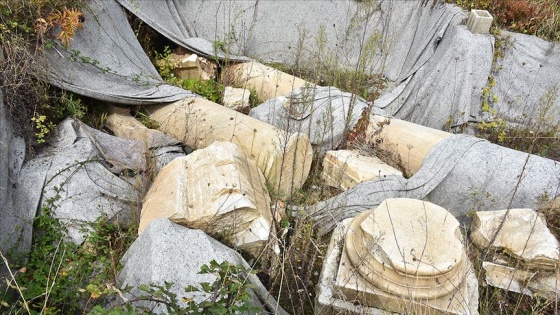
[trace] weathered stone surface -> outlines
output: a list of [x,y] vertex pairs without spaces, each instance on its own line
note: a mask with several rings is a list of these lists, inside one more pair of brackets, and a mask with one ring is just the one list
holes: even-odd
[[246,89],[236,88],[228,86],[224,89],[223,101],[223,105],[229,108],[239,112],[248,112],[249,108],[250,91]]
[[108,106],[109,114],[105,122],[105,126],[111,130],[116,136],[121,138],[141,141],[149,149],[151,149],[151,155],[155,163],[153,171],[155,175],[166,165],[175,158],[182,156],[189,152],[190,148],[184,148],[179,145],[179,141],[168,135],[156,129],[149,129],[139,121],[130,115],[130,110],[113,106]]
[[560,289],[557,284],[557,273],[554,271],[548,272],[538,271],[522,270],[500,264],[489,262],[483,262],[482,266],[485,272],[485,279],[488,285],[523,294],[530,296],[537,295],[545,298],[549,300],[553,300],[560,295]]
[[263,101],[271,99],[275,97],[285,95],[291,92],[297,88],[310,84],[300,78],[288,74],[254,61],[249,62],[235,64],[228,67],[225,72],[225,80],[233,85],[237,87],[255,91],[259,99]]
[[150,113],[150,117],[160,123],[160,130],[175,137],[190,147],[197,149],[205,148],[215,141],[228,141],[237,144],[249,158],[253,159],[264,175],[271,190],[283,197],[290,196],[293,190],[301,187],[307,178],[311,167],[312,157],[312,149],[308,137],[302,133],[290,134],[271,125],[202,98],[189,98],[170,104],[147,108]]
[[474,9],[470,11],[467,22],[467,27],[472,33],[479,34],[488,34],[492,24],[493,18],[491,14],[486,10],[474,10]]
[[25,164],[21,171],[17,185],[16,210],[28,214],[31,221],[44,205],[50,208],[52,216],[59,219],[66,227],[71,240],[77,244],[81,244],[91,227],[88,225],[102,216],[118,221],[122,226],[128,226],[137,201],[142,181],[136,175],[145,169],[145,146],[140,142],[114,137],[91,128],[77,120],[67,119],[56,128],[56,135],[47,148]]
[[[208,274],[199,274],[201,266],[213,260],[219,263],[226,261],[232,264],[249,268],[248,264],[238,253],[215,240],[200,230],[193,230],[173,223],[166,219],[159,219],[152,222],[130,247],[121,260],[123,267],[118,276],[120,286],[124,288],[128,286],[132,287],[130,294],[143,294],[137,287],[153,283],[163,285],[165,281],[172,283],[171,292],[177,294],[180,305],[185,306],[181,297],[189,297],[199,302],[209,297],[205,292],[185,293],[184,287],[191,285],[200,288],[200,283],[205,282],[213,283],[215,276]],[[251,290],[253,304],[262,308],[264,313],[268,311],[274,311],[278,314],[287,314],[266,290],[256,275],[249,273],[246,280],[254,286]],[[153,311],[157,313],[167,311],[162,304],[157,306],[152,302],[145,302],[144,306],[156,306]]]
[[535,211],[531,209],[512,209],[492,211],[476,212],[471,227],[471,238],[477,247],[483,249],[491,248],[498,251],[505,252],[509,256],[520,262],[524,268],[546,270],[556,270],[559,262],[559,243],[549,230],[544,219]]
[[130,115],[130,111],[125,108],[121,108],[114,106],[108,106],[108,111],[109,113],[105,121],[105,126],[113,132],[115,136],[126,139],[144,141],[149,149],[150,148],[177,144],[179,141],[165,134],[158,130],[148,128],[139,121]]
[[423,163],[424,159],[432,148],[441,141],[452,136],[452,134],[443,131],[430,128],[398,119],[393,119],[372,114],[366,132],[366,138],[368,142],[377,146],[381,151],[385,152],[384,161],[399,168],[404,170],[407,175],[411,176],[419,170]]
[[469,293],[465,279],[469,268],[458,221],[444,209],[434,204],[419,200],[404,198],[386,200],[373,210],[364,212],[356,217],[350,222],[345,236],[344,247],[335,283],[335,287],[348,299],[358,301],[364,305],[396,312],[416,312],[423,313],[436,311],[451,314],[469,314]]
[[268,241],[272,228],[272,215],[270,207],[270,198],[266,189],[264,178],[254,161],[248,158],[235,144],[227,142],[216,142],[206,148],[198,150],[185,157],[177,158],[160,171],[146,196],[143,205],[139,228],[140,234],[152,220],[159,218],[168,218],[172,221],[189,227],[201,229],[212,235],[219,235],[243,249],[256,253]]
[[169,57],[169,62],[171,62],[173,66],[173,72],[176,77],[182,79],[210,80],[214,78],[216,74],[217,66],[203,57],[200,57],[195,54],[191,54],[187,53],[183,54],[172,53]]
[[347,190],[362,182],[394,174],[403,176],[401,172],[388,165],[376,157],[363,155],[357,151],[347,150],[339,150],[335,151],[327,151],[323,161],[322,177],[325,181],[326,185],[339,188],[343,190]]
[[[400,297],[386,293],[370,284],[364,287],[364,292],[352,298],[343,295],[338,285],[341,281],[338,277],[339,270],[350,264],[344,250],[345,236],[351,229],[350,225],[353,219],[346,219],[337,225],[332,235],[326,254],[318,286],[315,308],[315,314],[338,314],[342,313],[361,314],[394,314],[389,310],[400,309],[399,313],[411,313],[428,314],[441,312],[447,314],[478,314],[478,280],[472,268],[468,265],[465,279],[457,289],[455,296],[450,294],[443,297],[457,300],[461,299],[464,308],[454,312],[449,306],[449,301],[437,303],[433,300],[419,299],[411,299],[409,294]],[[386,310],[365,305],[360,299],[376,294],[375,302]],[[343,284],[351,290],[355,290],[358,286],[357,282],[347,279],[351,281]],[[359,273],[355,271],[348,274],[356,279]]]

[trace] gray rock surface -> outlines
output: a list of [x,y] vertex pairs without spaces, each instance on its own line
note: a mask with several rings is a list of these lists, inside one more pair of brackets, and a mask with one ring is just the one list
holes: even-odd
[[[140,177],[135,176],[145,169],[144,155],[145,151],[143,142],[122,139],[105,134],[73,119],[67,119],[57,127],[55,136],[50,145],[23,166],[18,180],[15,210],[25,215],[26,220],[32,221],[36,214],[41,212],[42,207],[47,206],[51,208],[53,217],[58,218],[67,226],[70,239],[77,244],[83,243],[85,232],[80,230],[103,215],[112,220],[118,220],[123,226],[127,225],[136,203],[139,199],[138,193],[142,183]],[[31,225],[22,232],[24,244],[31,244]]]
[[482,211],[509,208],[537,208],[540,200],[545,196],[552,197],[559,195],[560,179],[560,165],[556,161],[502,147],[477,138],[464,135],[457,135],[440,141],[427,155],[419,171],[409,180],[395,174],[382,179],[364,182],[341,194],[312,206],[307,209],[318,223],[322,233],[327,233],[339,222],[378,205],[387,198],[403,197],[428,200],[446,209],[456,217],[463,220],[466,214],[473,210]]
[[[142,293],[137,287],[142,284],[148,285],[152,283],[161,284],[165,281],[172,282],[171,292],[176,293],[181,301],[181,297],[186,296],[193,297],[198,303],[206,298],[203,293],[192,295],[184,292],[184,288],[189,285],[198,287],[201,282],[214,282],[214,276],[207,274],[199,274],[200,268],[203,264],[208,264],[212,259],[219,263],[224,261],[249,268],[248,264],[238,253],[215,240],[200,230],[193,230],[173,223],[166,219],[158,219],[150,223],[147,228],[136,240],[127,251],[121,260],[123,267],[118,276],[119,285],[123,288],[130,285],[133,289],[130,293],[137,295]],[[286,314],[267,291],[254,274],[248,274],[248,282],[255,286],[252,290],[254,302],[264,310],[273,311],[279,314]],[[165,311],[163,305],[155,307],[154,311]],[[156,306],[153,304],[145,306]]]
[[271,99],[252,109],[249,114],[250,116],[266,122],[291,133],[297,132],[307,134],[312,144],[324,151],[336,149],[343,140],[343,136],[348,130],[352,130],[367,105],[364,100],[350,93],[342,91],[334,87],[327,87],[313,86],[300,88],[287,95]]
[[[23,138],[15,133],[7,108],[3,102],[3,94],[0,89],[0,250],[5,256],[12,248],[17,253],[22,253],[29,250],[29,242],[22,241],[21,237],[25,232],[30,229],[32,223],[24,212],[17,211],[14,207],[14,200],[16,196],[16,185],[18,176],[25,158],[25,143]],[[0,277],[4,276],[4,264],[0,260]]]

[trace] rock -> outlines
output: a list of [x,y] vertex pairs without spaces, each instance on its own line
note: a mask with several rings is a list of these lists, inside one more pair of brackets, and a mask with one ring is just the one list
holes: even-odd
[[343,251],[334,287],[350,301],[356,301],[363,305],[401,313],[416,312],[420,313],[443,312],[449,314],[468,314],[471,307],[466,279],[469,266],[458,221],[444,209],[428,202],[405,198],[386,200],[373,210],[365,212],[356,217],[349,223],[345,237]]
[[272,215],[270,207],[271,200],[266,189],[264,177],[254,162],[245,155],[235,144],[227,142],[216,142],[206,148],[198,150],[185,157],[177,158],[161,170],[147,194],[143,204],[139,228],[139,233],[143,232],[150,222],[159,218],[168,218],[172,221],[189,227],[201,229],[210,234],[221,237],[241,248],[257,254],[268,241],[272,230]]
[[530,296],[538,295],[551,301],[555,300],[560,293],[560,289],[557,285],[557,275],[555,271],[550,272],[523,270],[517,269],[509,266],[483,261],[482,266],[485,272],[485,280],[487,284],[496,287],[506,290],[524,294]]
[[271,125],[202,98],[188,98],[175,103],[147,108],[151,118],[157,121],[160,125],[160,130],[175,137],[190,147],[197,149],[205,148],[216,141],[228,141],[237,144],[249,158],[254,160],[265,177],[270,191],[284,197],[290,196],[293,190],[301,187],[307,178],[311,167],[312,157],[312,148],[307,136],[299,133],[290,134]]
[[[17,179],[21,170],[24,161],[26,149],[24,139],[16,133],[9,115],[8,110],[3,101],[4,97],[0,88],[0,206],[0,247],[0,251],[5,255],[11,250],[20,257],[24,254],[31,248],[31,240],[32,220],[35,214],[36,208],[15,209],[14,205],[14,201],[17,195],[16,191]],[[0,278],[6,275],[4,268],[4,263],[0,259]],[[0,289],[5,285],[5,281],[0,281]]]
[[115,136],[126,139],[144,141],[148,148],[160,147],[161,146],[177,144],[179,141],[155,129],[150,129],[135,118],[130,115],[130,111],[128,109],[116,107],[111,105],[107,107],[109,112],[105,121],[105,126],[111,130]]
[[[353,129],[367,105],[364,100],[350,93],[342,91],[334,87],[307,86],[294,89],[291,93],[271,99],[252,109],[248,115],[269,123],[281,129],[291,132],[300,132],[308,135],[312,144],[323,151],[337,149],[347,133]],[[380,111],[373,109],[377,114]]]
[[[180,306],[185,306],[182,297],[193,298],[196,302],[200,302],[209,297],[204,292],[196,293],[185,293],[184,288],[191,285],[200,288],[200,283],[205,282],[214,283],[215,276],[208,274],[199,274],[201,266],[215,260],[218,264],[226,261],[232,264],[250,268],[246,261],[236,252],[220,243],[199,230],[193,230],[173,223],[166,219],[159,219],[153,221],[135,241],[127,251],[121,260],[123,267],[118,276],[121,288],[133,287],[128,295],[142,295],[143,292],[137,288],[141,285],[158,284],[163,285],[165,281],[173,283],[169,291],[177,295]],[[247,273],[247,282],[253,286],[250,290],[252,304],[261,307],[264,313],[268,311],[274,311],[278,314],[286,314],[284,310],[278,306],[275,300],[266,290],[255,274]],[[157,313],[166,312],[165,306],[161,305],[156,306],[153,302],[145,302],[144,306],[156,307],[152,311]]]
[[492,211],[476,212],[471,227],[471,239],[476,246],[481,249],[490,249],[504,253],[509,257],[514,259],[520,263],[522,267],[529,269],[548,270],[556,270],[559,262],[559,243],[546,226],[546,222],[538,213],[531,209],[511,209]]
[[327,151],[323,161],[322,177],[325,181],[325,184],[334,187],[344,190],[347,190],[362,182],[394,174],[403,176],[401,172],[388,165],[376,157],[361,155],[358,151],[344,150],[339,150],[335,151]]
[[[326,253],[322,271],[320,275],[315,310],[315,314],[338,314],[342,313],[361,314],[388,314],[394,311],[401,313],[437,313],[442,312],[448,314],[478,314],[478,281],[470,264],[466,261],[465,277],[459,287],[453,289],[456,295],[449,294],[437,299],[414,299],[414,293],[406,293],[402,296],[391,294],[376,287],[370,283],[356,282],[360,275],[359,270],[353,268],[347,254],[348,235],[356,230],[352,228],[352,221],[357,219],[346,219],[336,227],[331,237],[330,243]],[[383,237],[387,242],[392,242],[393,235],[402,233],[403,229],[397,229]],[[423,278],[412,274],[409,281],[416,282]],[[399,246],[407,247],[407,244],[400,239]],[[413,265],[421,266],[421,258],[417,263],[413,261]],[[401,247],[402,251],[406,254],[410,250]],[[346,296],[351,291],[355,291],[355,295]],[[424,223],[419,222],[418,228]],[[357,295],[356,290],[362,290]],[[383,281],[383,277],[376,280]],[[457,304],[463,307],[458,309]],[[449,233],[449,229],[443,233]],[[412,273],[412,269],[406,272]]]
[[190,53],[180,54],[173,53],[169,56],[169,60],[173,65],[173,72],[176,77],[182,79],[209,80],[215,78],[217,66],[206,59],[206,58],[197,56],[196,54],[188,54]]
[[223,105],[238,112],[242,112],[246,113],[249,109],[250,90],[245,89],[235,88],[227,86],[229,87],[225,87],[223,98]]
[[401,120],[384,117],[375,114],[371,114],[366,133],[366,138],[369,143],[376,146],[378,151],[384,155],[383,161],[402,170],[408,175],[411,176],[417,172],[422,165],[425,158],[430,150],[438,143],[444,139],[451,137],[451,133],[446,132]]
[[105,126],[111,130],[116,136],[121,138],[141,141],[149,149],[151,149],[151,155],[155,163],[153,171],[156,175],[161,169],[161,168],[177,157],[184,156],[185,152],[176,139],[156,129],[150,129],[130,115],[130,111],[128,109],[116,107],[112,105],[108,106],[109,114],[105,122]]
[[467,22],[467,27],[472,33],[481,34],[488,34],[492,24],[493,18],[491,14],[486,10],[474,10],[474,9],[470,11]]
[[302,79],[288,74],[254,61],[234,64],[225,69],[224,77],[224,81],[229,83],[236,87],[247,89],[255,92],[260,100],[264,101],[279,96],[285,95],[300,87],[311,84]]
[[16,211],[29,214],[27,220],[32,221],[36,213],[41,211],[42,207],[49,207],[52,216],[59,219],[66,227],[71,240],[77,244],[81,244],[91,227],[88,225],[102,216],[106,216],[110,220],[116,220],[123,226],[128,226],[136,204],[139,199],[139,192],[142,182],[138,176],[145,168],[145,147],[141,142],[122,139],[105,134],[89,127],[77,120],[67,119],[56,128],[56,136],[47,148],[25,164],[20,174],[17,185]]
[[471,227],[470,237],[476,247],[483,250],[490,250],[488,255],[483,256],[484,260],[482,264],[485,274],[486,283],[492,286],[531,296],[538,295],[553,301],[560,294],[560,290],[557,285],[557,275],[559,259],[558,242],[548,229],[545,221],[539,213],[530,209],[510,209],[509,212],[505,210],[476,212]]

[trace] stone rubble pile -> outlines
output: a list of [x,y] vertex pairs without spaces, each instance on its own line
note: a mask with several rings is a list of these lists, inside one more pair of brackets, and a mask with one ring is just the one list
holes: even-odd
[[556,286],[560,254],[558,241],[551,233],[547,227],[544,218],[532,209],[511,209],[504,210],[476,212],[471,227],[470,237],[474,245],[483,252],[482,257],[486,282],[490,285],[510,291],[526,294],[531,296],[534,294],[553,299],[560,294],[560,289]]

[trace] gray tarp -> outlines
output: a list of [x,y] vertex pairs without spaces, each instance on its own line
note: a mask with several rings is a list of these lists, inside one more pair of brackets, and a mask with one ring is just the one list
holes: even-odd
[[68,49],[56,42],[51,49],[46,49],[48,64],[49,80],[52,84],[76,93],[97,99],[112,102],[137,105],[170,102],[194,95],[180,88],[165,84],[139,44],[133,32],[121,7],[113,0],[91,0],[84,10],[85,21],[82,29],[78,29]]
[[22,239],[23,244],[31,244],[32,221],[36,214],[40,213],[42,206],[50,206],[53,216],[65,223],[72,241],[78,244],[83,243],[85,232],[81,230],[103,215],[112,220],[117,220],[125,226],[130,222],[130,218],[138,200],[141,184],[139,173],[145,169],[145,147],[142,142],[122,139],[103,133],[73,119],[67,119],[57,127],[56,134],[50,145],[33,159],[26,163],[22,169],[18,180],[15,211],[26,218],[28,222],[21,227]]
[[[305,1],[287,1],[229,0],[215,1],[193,0],[186,1],[166,0],[116,0],[122,5],[165,36],[180,44],[188,47],[184,40],[191,37],[203,38],[212,42],[222,42],[229,46],[233,53],[253,57],[266,61],[292,62],[298,48],[298,39],[305,34],[306,38],[303,49],[309,49],[319,32],[321,26],[325,26],[325,34],[331,42],[327,45],[334,47],[334,42],[355,42],[359,39],[355,36],[346,37],[346,26],[353,17],[358,17],[357,9],[360,4],[355,0]],[[344,49],[348,56],[355,56],[354,45],[345,45]]]
[[[3,94],[0,89],[0,251],[6,256],[11,248],[20,254],[30,248],[19,242],[19,234],[22,226],[30,223],[24,214],[17,211],[13,206],[16,193],[16,182],[24,160],[25,154],[25,146],[24,139],[16,134],[9,116],[8,110],[3,101]],[[0,277],[4,275],[3,262],[0,261]],[[17,246],[17,248],[12,247]]]
[[[198,37],[230,44],[233,52],[264,60],[315,66],[321,63],[354,67],[360,54],[360,42],[378,38],[376,52],[367,56],[370,61],[365,70],[382,74],[398,88],[375,104],[391,115],[424,125],[440,129],[480,120],[482,88],[486,85],[493,57],[493,36],[471,34],[464,27],[467,14],[458,7],[438,1],[404,1],[396,0],[374,1],[371,7],[364,1],[346,0],[316,1],[278,1],[238,0],[204,1],[117,0],[124,6],[164,34],[178,42],[181,38]],[[512,34],[514,45],[498,63],[503,68],[496,74],[497,84],[493,92],[500,98],[495,108],[509,120],[534,116],[534,110],[545,90],[558,85],[560,67],[558,46],[531,36]],[[557,99],[554,111],[560,112]]]
[[[501,37],[504,42],[505,49],[503,58],[499,58],[497,62],[497,73],[495,73],[496,84],[492,91],[497,96],[498,101],[494,106],[498,115],[511,122],[520,122],[528,124],[536,122],[540,114],[544,114],[548,123],[558,124],[560,120],[560,47],[557,43],[548,42],[534,36],[502,31]],[[556,94],[548,110],[541,103],[541,98],[546,95],[548,91],[552,91]]]
[[[191,298],[198,303],[211,297],[208,293],[200,292],[188,293],[184,290],[188,286],[200,287],[200,283],[205,282],[212,283],[216,278],[211,274],[198,273],[202,265],[209,265],[212,259],[221,264],[226,261],[234,265],[240,265],[249,270],[250,267],[243,257],[236,251],[227,247],[209,236],[201,230],[190,229],[172,222],[164,217],[151,222],[143,233],[137,238],[124,255],[121,260],[123,267],[118,276],[118,281],[122,288],[131,287],[125,295],[129,298],[146,294],[137,287],[151,283],[161,285],[165,282],[171,282],[170,292],[177,294],[178,302],[181,307],[187,306],[182,297]],[[249,292],[252,305],[259,306],[263,310],[258,314],[270,314],[270,310],[273,314],[283,315],[287,314],[267,290],[255,274],[248,273],[246,281],[251,285]],[[135,301],[132,305],[150,308],[153,312],[165,314],[167,309],[163,303],[158,304],[153,301]]]
[[486,83],[492,65],[493,37],[488,35],[473,34],[463,25],[453,25],[448,28],[444,36],[439,43],[436,51],[426,63],[391,93],[386,94],[374,102],[375,107],[382,108],[395,117],[437,129],[447,129],[464,124],[470,121],[480,121],[479,114],[481,110],[481,92]]
[[311,86],[297,89],[285,96],[281,96],[267,101],[251,110],[249,114],[250,116],[269,123],[283,130],[303,133],[308,135],[312,144],[324,151],[337,149],[348,130],[352,130],[367,105],[364,100],[350,93],[342,91],[334,87]]
[[421,168],[412,178],[406,179],[401,176],[392,175],[381,179],[364,182],[339,195],[310,207],[307,210],[318,223],[321,233],[327,233],[340,221],[377,206],[385,199],[403,197],[428,200],[443,207],[460,219],[470,212],[511,208],[537,208],[544,198],[553,198],[560,194],[560,163],[552,160],[502,147],[477,138],[464,135],[457,135],[439,142],[427,155]]
[[215,45],[206,38],[200,38],[196,36],[196,32],[190,20],[184,19],[184,12],[192,9],[194,1],[186,1],[136,0],[116,0],[123,6],[157,31],[180,46],[187,48],[197,54],[207,58],[220,60],[227,59],[233,61],[247,61],[251,59],[243,56],[227,55],[219,49],[219,45]]

